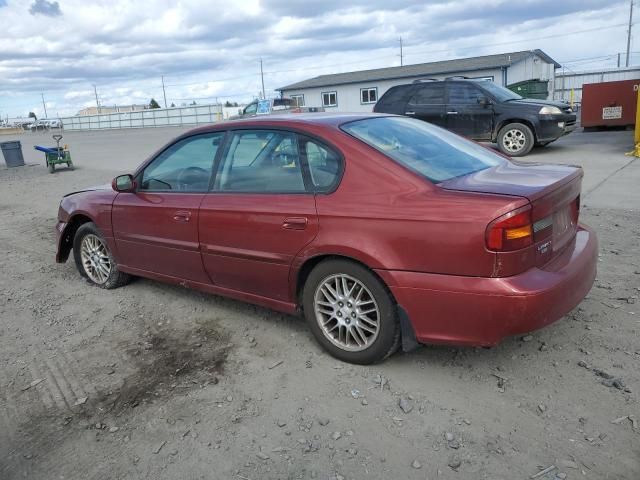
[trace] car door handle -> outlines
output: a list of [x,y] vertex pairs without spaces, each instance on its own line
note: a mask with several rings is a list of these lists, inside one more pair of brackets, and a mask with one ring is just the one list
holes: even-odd
[[305,217],[288,217],[283,222],[282,227],[286,229],[299,230],[303,230],[307,227],[308,219]]
[[178,222],[189,222],[191,217],[191,212],[189,211],[176,211],[175,213],[174,211],[173,219]]
[[447,111],[446,113],[449,115],[456,115],[460,112],[456,111]]
[[417,114],[413,111],[408,111],[404,113],[407,115],[413,115]]

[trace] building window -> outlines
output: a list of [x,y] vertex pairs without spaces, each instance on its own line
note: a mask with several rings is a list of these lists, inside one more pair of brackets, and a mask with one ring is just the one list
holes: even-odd
[[291,98],[293,102],[293,106],[297,107],[301,107],[305,105],[304,100],[304,94],[299,94],[297,95],[291,95],[290,98]]
[[333,91],[329,92],[324,92],[320,95],[322,95],[322,106],[325,107],[336,107],[337,105],[337,93],[336,91]]
[[367,104],[376,103],[377,99],[377,87],[373,87],[371,88],[364,88],[360,89],[361,100],[361,104]]

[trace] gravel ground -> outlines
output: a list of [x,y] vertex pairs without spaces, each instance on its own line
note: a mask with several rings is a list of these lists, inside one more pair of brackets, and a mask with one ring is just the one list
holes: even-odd
[[601,247],[598,280],[588,297],[566,318],[527,337],[508,339],[493,349],[423,347],[408,354],[397,354],[381,365],[362,367],[337,362],[319,349],[302,320],[243,303],[142,279],[113,292],[93,288],[79,277],[72,262],[55,265],[53,228],[60,196],[79,187],[107,182],[118,172],[131,169],[180,129],[64,133],[78,168],[49,175],[32,144],[51,144],[47,134],[21,135],[27,161],[38,165],[9,169],[0,167],[0,405],[0,479],[60,479],[378,479],[631,479],[640,479],[640,255],[640,163],[622,154],[631,148],[632,132],[576,133],[533,153],[526,161],[577,163],[585,167],[582,220],[597,229]]

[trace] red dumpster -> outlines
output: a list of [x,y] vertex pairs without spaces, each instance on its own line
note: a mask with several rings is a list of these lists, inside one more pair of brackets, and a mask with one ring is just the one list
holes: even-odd
[[589,84],[584,84],[582,90],[581,123],[582,127],[615,126],[629,126],[635,124],[637,95],[640,87],[640,79],[634,80],[617,81]]

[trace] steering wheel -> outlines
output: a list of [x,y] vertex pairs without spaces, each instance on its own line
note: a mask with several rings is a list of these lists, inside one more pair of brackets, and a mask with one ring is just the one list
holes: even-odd
[[191,166],[192,167],[187,167],[181,170],[176,179],[178,190],[187,190],[195,183],[201,182],[205,179],[208,179],[209,173],[204,169],[199,167]]

